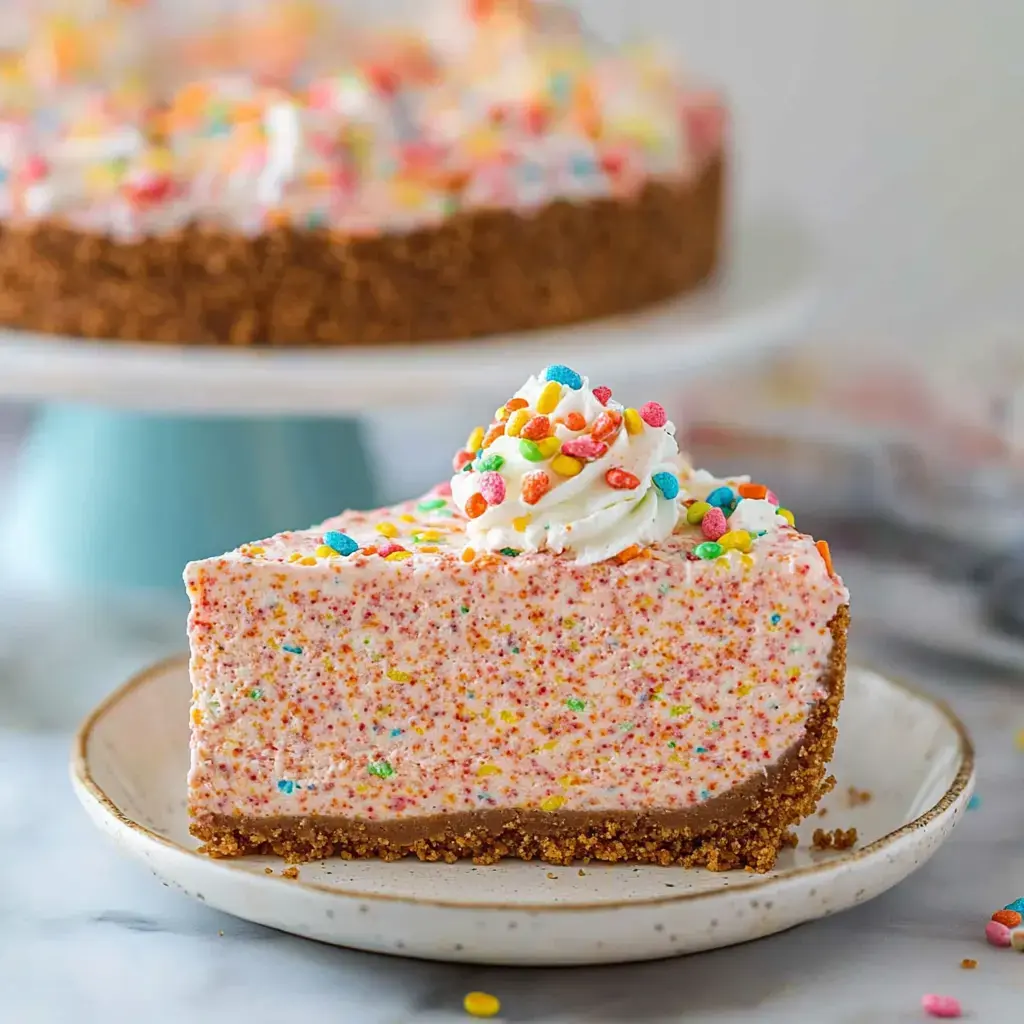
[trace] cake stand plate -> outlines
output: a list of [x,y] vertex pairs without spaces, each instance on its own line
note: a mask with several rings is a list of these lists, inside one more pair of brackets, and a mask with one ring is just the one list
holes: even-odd
[[315,415],[353,414],[384,406],[434,406],[464,398],[474,389],[506,391],[553,361],[575,365],[593,380],[659,379],[668,374],[693,374],[752,357],[790,340],[810,308],[814,279],[813,251],[802,231],[787,219],[758,219],[742,225],[728,247],[728,271],[702,291],[643,312],[570,327],[450,343],[383,346],[377,348],[277,349],[186,347],[97,342],[0,330],[0,397],[95,404],[144,412]]
[[[776,868],[766,875],[596,863],[566,867],[511,861],[490,865],[330,860],[300,866],[295,880],[283,875],[287,865],[273,856],[214,861],[199,853],[189,834],[183,787],[189,761],[187,664],[180,657],[141,673],[106,700],[81,726],[72,752],[71,773],[75,791],[93,821],[126,852],[142,860],[158,878],[226,913],[309,938],[368,951],[436,960],[505,965],[572,965],[648,960],[701,951],[755,939],[849,908],[879,895],[923,865],[947,837],[966,808],[974,783],[973,752],[964,727],[947,707],[866,669],[850,670],[832,770],[840,782],[823,802],[829,817],[809,819],[799,830],[800,845],[781,854]],[[844,852],[816,852],[809,843],[815,827],[858,829],[858,847]],[[850,786],[873,795],[867,803],[849,800]]]
[[[637,314],[561,329],[460,342],[374,348],[267,350],[168,346],[99,342],[0,330],[0,398],[46,402],[19,461],[0,539],[13,573],[56,584],[177,587],[183,563],[283,529],[310,526],[343,508],[375,505],[374,478],[357,414],[393,409],[415,410],[420,415],[472,399],[495,405],[508,390],[552,361],[575,364],[595,380],[659,380],[670,374],[691,375],[761,355],[794,337],[813,300],[813,254],[804,233],[788,219],[759,219],[743,224],[729,245],[728,271],[702,292]],[[437,477],[449,471],[439,462]]]

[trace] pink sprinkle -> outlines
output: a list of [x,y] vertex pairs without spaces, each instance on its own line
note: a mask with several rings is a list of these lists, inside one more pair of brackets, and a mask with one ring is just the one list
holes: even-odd
[[608,450],[607,444],[596,441],[589,437],[583,437],[565,442],[562,446],[562,452],[567,455],[586,460],[591,460],[599,458],[606,454]]
[[25,181],[30,182],[38,181],[46,177],[49,171],[49,166],[46,160],[39,156],[33,156],[26,161],[23,167],[23,177]]
[[701,531],[708,540],[716,541],[728,531],[728,527],[725,515],[720,508],[712,507],[703,517],[701,521]]
[[393,553],[406,550],[403,546],[393,541],[387,541],[377,546],[377,553],[380,557],[384,558]]
[[603,405],[607,405],[607,402],[612,398],[612,390],[606,386],[599,386],[593,389],[593,393],[598,400]]
[[490,471],[481,474],[478,484],[478,489],[490,506],[500,505],[506,499],[506,486],[504,478],[497,472]]
[[639,414],[644,422],[653,427],[663,427],[667,422],[667,415],[665,410],[658,402],[649,402],[640,407]]
[[932,994],[927,994],[922,997],[922,1007],[929,1016],[940,1018],[959,1018],[962,1014],[961,1003],[955,997]]
[[1007,947],[1011,945],[1012,933],[1010,928],[999,922],[990,920],[986,925],[985,932],[986,938],[990,945],[1000,947]]
[[436,494],[440,497],[449,497],[452,495],[452,491],[450,482],[446,481],[437,486],[435,489]]
[[770,490],[768,490],[765,497],[768,502],[777,507],[780,505],[780,501],[774,492]]

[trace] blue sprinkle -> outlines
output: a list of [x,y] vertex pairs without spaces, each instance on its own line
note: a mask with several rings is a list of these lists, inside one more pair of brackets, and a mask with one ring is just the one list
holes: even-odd
[[979,795],[973,794],[969,800],[967,806],[967,810],[974,810],[981,806],[981,799]]
[[1016,911],[1019,913],[1024,914],[1024,896],[1015,900],[1003,909]]
[[293,654],[300,655],[303,651],[302,647],[297,644],[281,644],[282,650]]
[[702,789],[700,795],[702,800],[707,800],[710,796],[710,792],[706,789]]
[[393,728],[390,732],[390,737],[394,738],[402,734],[403,730],[400,728]]
[[709,494],[706,500],[710,505],[722,508],[726,508],[732,505],[735,497],[733,491],[728,487],[723,486],[716,489]]
[[674,475],[668,472],[659,472],[653,475],[652,480],[665,499],[672,500],[678,496],[680,489],[678,478]]
[[555,381],[564,385],[573,390],[580,390],[583,384],[582,377],[577,372],[566,366],[559,364],[554,364],[547,367],[543,374],[546,381]]
[[695,749],[696,753],[700,754],[707,753],[707,749],[702,746],[697,746]]
[[573,85],[573,81],[571,76],[563,72],[557,72],[552,74],[549,80],[549,89],[554,99],[559,103],[568,103],[570,99]]
[[777,625],[781,620],[781,616],[779,613],[775,613],[771,616],[770,620],[773,625]]
[[339,531],[329,531],[324,534],[323,539],[324,544],[343,556],[349,556],[355,553],[359,548],[359,544],[351,537]]
[[295,783],[291,780],[279,780],[277,784],[278,790],[286,794],[292,794],[295,788]]
[[570,169],[575,176],[582,178],[589,177],[597,172],[597,166],[595,162],[588,157],[574,156],[570,161]]
[[544,178],[544,173],[543,169],[540,165],[530,162],[524,162],[520,168],[520,173],[524,183],[528,184],[541,182]]

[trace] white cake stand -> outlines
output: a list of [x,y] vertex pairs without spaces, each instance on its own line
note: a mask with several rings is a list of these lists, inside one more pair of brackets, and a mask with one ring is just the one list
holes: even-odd
[[[462,404],[471,418],[491,407],[514,385],[553,361],[577,366],[594,380],[652,382],[692,375],[764,354],[794,338],[812,306],[814,255],[805,235],[790,220],[761,218],[742,223],[727,248],[728,271],[700,293],[639,314],[570,328],[453,343],[375,348],[280,350],[189,348],[97,342],[9,331],[0,333],[0,397],[45,403],[22,453],[4,526],[8,565],[22,565],[34,577],[62,584],[178,586],[183,562],[231,548],[241,540],[316,522],[340,508],[366,506],[374,501],[374,476],[356,415],[388,408],[417,409],[422,420],[438,409]],[[441,479],[449,468],[439,463],[435,475]],[[404,457],[417,457],[412,443]]]

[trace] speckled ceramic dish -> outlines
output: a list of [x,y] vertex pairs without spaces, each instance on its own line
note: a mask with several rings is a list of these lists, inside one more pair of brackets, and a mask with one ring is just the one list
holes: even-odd
[[[590,964],[646,960],[705,950],[758,938],[850,907],[879,895],[922,865],[946,838],[965,809],[974,784],[973,751],[964,727],[947,707],[881,676],[862,669],[851,669],[833,770],[839,783],[823,803],[825,814],[803,823],[798,848],[783,853],[774,872],[764,875],[593,863],[569,868],[511,861],[494,866],[334,860],[300,866],[296,879],[282,875],[287,865],[275,858],[212,860],[198,853],[188,832],[184,782],[188,761],[188,674],[184,658],[143,671],[107,699],[81,726],[72,752],[71,775],[77,795],[94,821],[163,880],[227,913],[310,938],[371,951],[441,960],[514,965]],[[820,852],[810,846],[815,829],[857,828],[860,840],[852,850]]]

